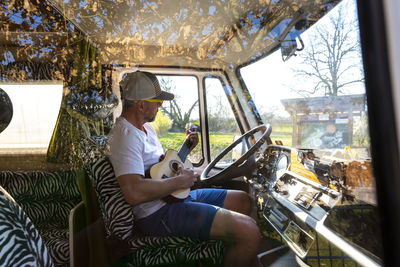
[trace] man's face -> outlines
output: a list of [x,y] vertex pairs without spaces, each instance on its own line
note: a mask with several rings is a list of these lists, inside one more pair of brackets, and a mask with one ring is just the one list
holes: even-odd
[[332,124],[330,124],[326,126],[326,132],[330,134],[334,134],[336,131],[336,126]]
[[150,102],[144,101],[144,114],[143,112],[144,120],[147,122],[152,122],[154,121],[157,114],[158,110],[162,105],[162,103],[160,102]]

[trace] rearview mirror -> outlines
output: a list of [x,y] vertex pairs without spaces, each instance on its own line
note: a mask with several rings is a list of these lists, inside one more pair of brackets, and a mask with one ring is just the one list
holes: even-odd
[[[281,49],[282,61],[286,61],[291,57],[296,55],[295,53],[296,51],[300,51],[304,49],[304,44],[300,36],[301,35],[295,34],[297,33],[290,32],[281,43]],[[298,39],[302,47],[298,48],[297,45],[297,40],[295,39]]]

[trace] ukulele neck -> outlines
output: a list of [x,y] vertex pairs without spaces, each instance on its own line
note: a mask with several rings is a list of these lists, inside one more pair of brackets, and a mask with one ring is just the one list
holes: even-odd
[[189,140],[187,138],[184,143],[182,145],[179,151],[178,152],[178,156],[181,160],[182,162],[186,162],[185,161],[187,157],[190,152],[190,148],[191,144]]
[[[190,152],[191,143],[189,139],[187,138],[182,145],[182,146],[178,152],[178,155],[182,162],[186,162],[185,161],[187,157]],[[199,126],[190,123],[186,125],[186,133],[188,134],[194,132],[198,132],[199,130]]]

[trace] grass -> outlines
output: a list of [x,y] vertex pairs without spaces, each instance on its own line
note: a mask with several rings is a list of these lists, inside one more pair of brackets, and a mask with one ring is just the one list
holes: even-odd
[[174,150],[178,151],[183,143],[185,139],[185,133],[174,133],[168,132],[167,134],[159,137],[160,142],[164,149],[165,150],[171,149]]
[[[213,158],[217,155],[224,149],[232,143],[234,138],[234,133],[211,132],[209,137],[210,143],[211,157]],[[291,146],[292,144],[292,128],[291,124],[278,124],[273,126],[273,130],[271,136],[272,141],[279,140],[284,144],[282,145]],[[164,149],[165,150],[171,149],[177,151],[179,150],[185,139],[185,133],[178,133],[168,132],[167,134],[159,137],[160,142]],[[193,163],[198,162],[202,159],[201,150],[201,146],[197,146],[194,151],[190,154],[189,158]],[[231,153],[226,158],[227,161],[231,156]]]
[[234,134],[232,133],[225,133],[215,132],[211,132],[210,135],[210,143],[213,144],[224,144],[228,145],[232,143],[233,142]]
[[292,146],[292,135],[293,127],[291,122],[289,123],[273,123],[272,125],[272,129],[271,138],[273,142],[277,141],[281,141],[285,146]]
[[[183,133],[168,133],[167,135],[161,136],[159,138],[161,144],[165,150],[170,149],[175,150],[179,150],[185,139],[185,134]],[[233,138],[234,134],[224,133],[211,133],[210,136],[210,144],[212,149],[218,148],[221,147],[225,148],[226,147],[233,142]]]
[[[211,157],[213,158],[233,142],[234,133],[225,133],[211,132],[210,135],[210,143]],[[164,150],[172,149],[173,150],[178,151],[181,147],[185,139],[185,133],[174,133],[170,132],[165,135],[159,137],[160,142]],[[199,144],[189,156],[189,160],[193,163],[196,163],[200,161],[202,157],[201,148],[201,144]]]
[[281,133],[286,133],[291,134],[292,132],[293,126],[292,128],[292,123],[273,123],[272,126],[272,132]]

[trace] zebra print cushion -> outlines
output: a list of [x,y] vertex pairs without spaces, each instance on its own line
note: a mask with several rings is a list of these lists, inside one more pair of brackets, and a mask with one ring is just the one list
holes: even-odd
[[41,236],[55,265],[60,266],[68,265],[69,259],[68,219],[70,210],[81,201],[80,193],[76,181],[76,175],[74,171],[57,171],[53,172],[39,171],[0,171],[0,183],[13,197],[33,223]]
[[0,260],[1,266],[54,266],[45,245],[44,245],[40,236],[29,219],[22,210],[6,192],[0,186]]
[[133,224],[134,218],[132,208],[125,200],[114,173],[113,168],[107,157],[102,157],[91,165],[90,166],[89,176],[94,186],[98,200],[100,209],[107,233],[107,236],[113,235],[122,240],[127,240],[133,236]]
[[166,266],[172,266],[170,264],[182,263],[178,266],[185,266],[184,263],[191,262],[202,262],[204,266],[223,266],[223,258],[225,250],[224,244],[222,242],[214,240],[204,241],[181,238],[165,237],[152,237],[151,247],[136,250],[120,260],[116,266],[153,266],[166,264]]
[[224,252],[224,246],[222,242],[213,240],[204,241],[200,240],[195,240],[184,237],[173,237],[135,236],[133,227],[134,217],[131,206],[125,200],[114,173],[113,168],[107,157],[102,157],[89,166],[89,176],[94,186],[99,203],[100,211],[102,215],[108,236],[112,235],[126,242],[131,249],[136,251],[124,259],[134,266],[139,266],[159,264],[167,264],[176,262],[183,254],[186,261],[196,261],[206,259],[210,260],[214,264],[218,264],[222,263]]

